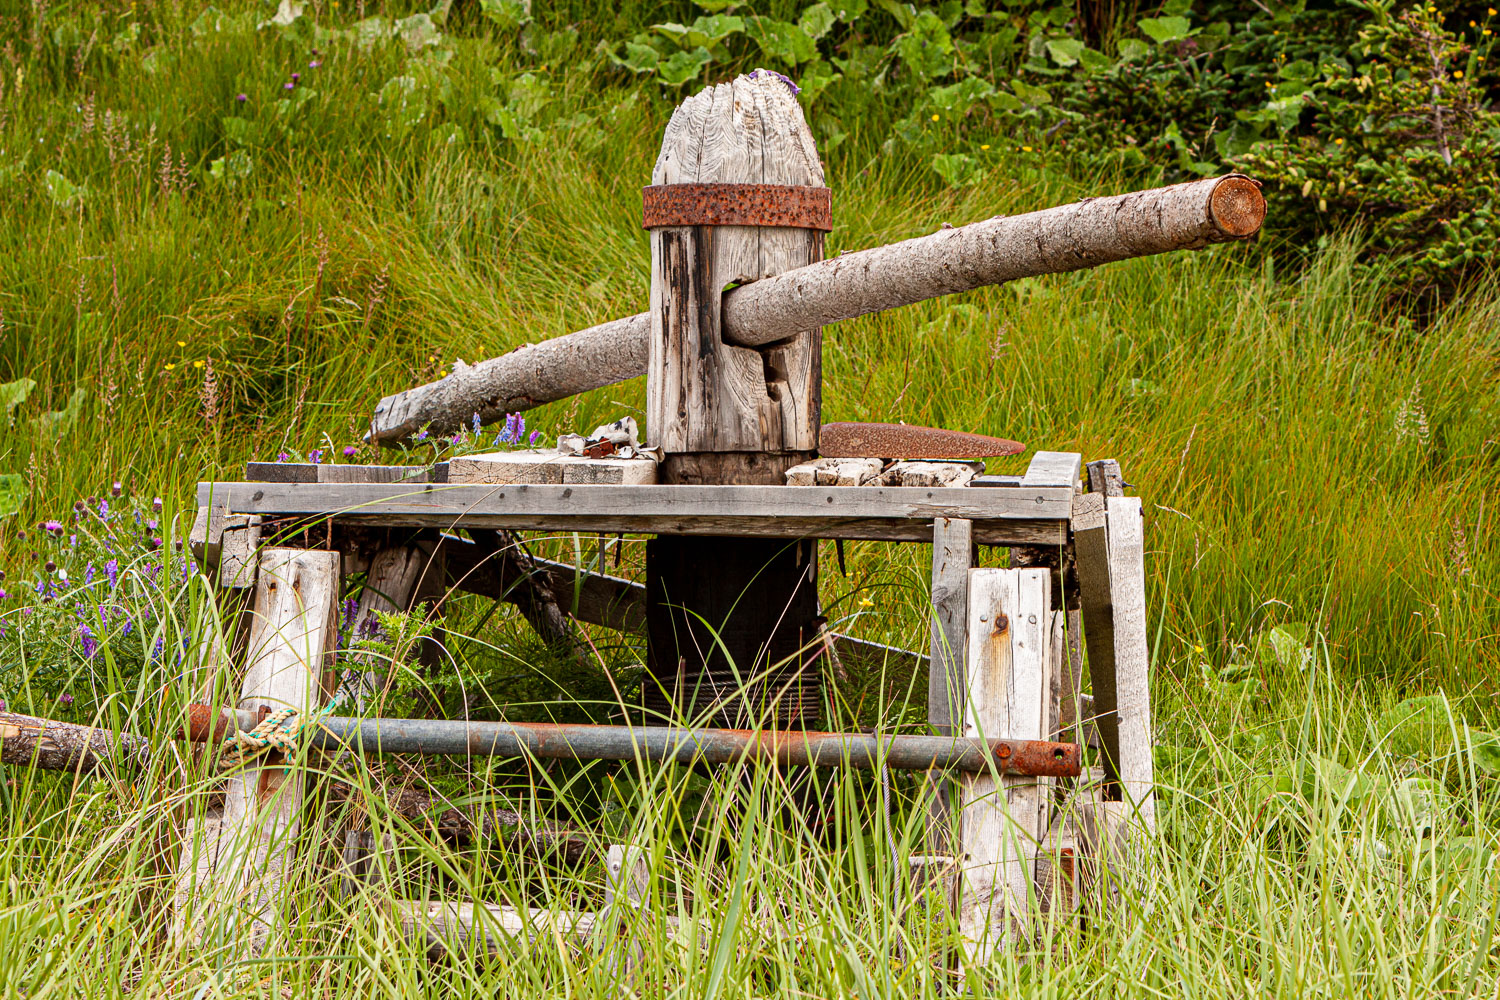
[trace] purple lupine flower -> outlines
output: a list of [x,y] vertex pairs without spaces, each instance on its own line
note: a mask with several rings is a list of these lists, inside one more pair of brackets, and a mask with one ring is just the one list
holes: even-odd
[[309,461],[313,464],[321,464],[324,454],[324,449],[315,449],[308,454]]
[[239,103],[244,104],[248,99],[248,95],[244,93],[240,93],[236,95],[235,100]]
[[279,463],[285,463],[289,461],[289,455],[284,451],[278,453],[276,461]]
[[[84,654],[86,659],[93,659],[97,652],[98,648],[98,643],[93,632],[87,624],[81,624],[78,630],[82,642]],[[68,702],[71,703],[71,697]]]
[[481,419],[479,413],[475,412],[472,417],[471,423],[473,434],[478,435],[481,428]]
[[150,658],[153,663],[159,659],[163,649],[164,641],[162,637],[158,636]]
[[70,547],[77,547],[77,536],[75,532],[74,534],[70,534]]
[[131,633],[133,626],[131,619],[126,618],[123,624],[121,635],[123,636],[127,636]]
[[352,445],[343,447],[342,454],[346,457],[352,457],[356,455],[358,451],[357,447]]
[[534,447],[538,440],[538,439],[542,437],[542,432],[539,430],[534,430],[528,438],[528,444]]
[[112,558],[106,562],[104,569],[109,585],[112,590],[117,589],[118,585],[118,579],[119,567],[117,559]]
[[91,562],[87,564],[83,581],[83,585],[87,586],[91,585],[95,578],[97,572],[94,566]]
[[98,508],[100,519],[107,519],[110,512],[108,501],[101,499],[99,502],[99,508]]

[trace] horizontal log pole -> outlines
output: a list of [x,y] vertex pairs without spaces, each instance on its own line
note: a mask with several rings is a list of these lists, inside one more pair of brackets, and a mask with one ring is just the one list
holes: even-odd
[[[1027,277],[1085,269],[1117,261],[1250,238],[1260,230],[1266,208],[1257,183],[1239,174],[1069,204],[1016,216],[998,217],[886,246],[846,254],[737,287],[726,293],[722,302],[722,334],[728,341],[745,346],[765,345],[808,329],[928,299]],[[435,382],[383,398],[374,410],[368,440],[394,445],[428,426],[435,433],[448,433],[468,424],[476,412],[486,424],[505,415],[645,374],[648,359],[649,315],[641,313],[536,344],[460,370]]]
[[151,754],[148,742],[141,737],[129,734],[115,734],[112,730],[0,711],[0,765],[29,766],[34,762],[39,769],[91,773],[116,765],[133,768],[143,768],[149,765]]

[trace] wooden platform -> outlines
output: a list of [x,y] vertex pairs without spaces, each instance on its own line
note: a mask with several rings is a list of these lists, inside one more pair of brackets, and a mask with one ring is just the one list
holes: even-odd
[[465,485],[434,483],[331,483],[205,482],[198,487],[199,508],[237,514],[338,518],[341,523],[381,526],[397,525],[555,531],[864,539],[930,543],[935,517],[962,518],[973,522],[973,540],[982,544],[1040,546],[1064,543],[1075,494],[1070,486],[979,488],[601,485]]

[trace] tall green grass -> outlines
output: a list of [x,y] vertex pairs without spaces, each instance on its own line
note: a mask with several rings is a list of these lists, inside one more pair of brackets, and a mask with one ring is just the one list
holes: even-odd
[[[1464,727],[1495,728],[1496,538],[1498,297],[1485,288],[1416,329],[1375,278],[1350,278],[1351,243],[1322,247],[1304,270],[1281,270],[1264,246],[1221,248],[1029,281],[842,324],[825,331],[825,419],[897,420],[1005,435],[1038,447],[1117,459],[1145,504],[1164,834],[1121,911],[981,973],[983,991],[1063,994],[1494,996],[1494,794]],[[138,495],[160,494],[182,534],[198,479],[234,476],[244,460],[355,442],[377,397],[515,346],[645,308],[649,269],[638,201],[673,101],[584,62],[593,40],[630,28],[631,13],[540,14],[549,32],[577,19],[583,42],[563,61],[472,26],[448,32],[447,97],[405,126],[376,97],[394,76],[436,72],[403,45],[283,38],[237,7],[217,31],[193,30],[200,7],[161,3],[135,14],[54,4],[46,32],[14,17],[0,124],[0,380],[33,378],[39,386],[0,431],[0,470],[26,476],[23,509],[0,523],[0,562],[10,586],[39,572],[18,532],[119,480]],[[591,828],[599,841],[649,844],[660,907],[699,928],[696,942],[653,940],[638,982],[644,995],[930,995],[947,981],[929,960],[952,928],[917,919],[906,942],[894,914],[903,872],[889,860],[922,841],[915,783],[897,777],[889,819],[871,777],[828,775],[822,825],[806,827],[806,798],[769,771],[707,778],[678,769],[504,767],[427,776],[465,807],[498,800]],[[203,807],[212,776],[167,755],[150,776],[78,783],[10,768],[0,797],[0,982],[9,995],[612,994],[611,957],[545,937],[491,962],[428,962],[373,901],[343,902],[327,866],[339,823],[310,810],[289,919],[263,962],[237,962],[222,940],[191,952],[164,937],[173,834],[183,814]],[[998,153],[980,185],[956,190],[885,142],[876,105],[827,162],[836,205],[832,252],[1149,182],[1149,178],[1076,178],[1020,154]],[[464,678],[476,714],[605,716],[639,660],[638,640],[591,629],[601,662],[583,671],[542,648],[515,614],[458,601],[440,682]],[[598,903],[601,870],[535,862],[496,847],[455,849],[370,801],[360,822],[395,835],[395,883],[411,893],[572,906]],[[917,649],[926,647],[926,549],[854,542],[842,577],[825,551],[822,602],[844,631]],[[858,672],[830,691],[832,721],[887,726],[923,718],[924,677]],[[641,412],[644,386],[633,382],[527,415],[551,434]],[[157,706],[170,677],[146,676],[114,692],[107,717],[169,742]],[[549,88],[523,140],[485,122],[481,97],[517,101],[514,82],[527,71]],[[1403,696],[1448,692],[1444,725],[1393,745],[1385,712]],[[236,150],[224,118],[252,123],[251,172],[232,185],[212,178],[210,164]],[[17,663],[0,663],[0,698],[47,715],[56,691],[28,692]],[[549,555],[588,558],[592,539],[537,539]],[[1413,776],[1437,781],[1428,820],[1412,816]],[[275,108],[290,72],[317,95],[284,112]],[[198,634],[208,613],[196,591],[176,630]],[[81,201],[55,202],[46,171],[85,189]],[[76,422],[36,423],[84,389]],[[100,26],[86,57],[63,25]],[[146,27],[134,42],[113,44],[134,16]],[[1296,655],[1278,655],[1275,634],[1296,636]],[[632,541],[621,572],[640,564]]]

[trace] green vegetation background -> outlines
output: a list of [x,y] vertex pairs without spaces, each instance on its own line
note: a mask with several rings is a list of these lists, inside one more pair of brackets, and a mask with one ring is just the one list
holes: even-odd
[[[1241,166],[1268,179],[1274,214],[1262,241],[1014,284],[831,327],[825,338],[825,418],[940,424],[1118,460],[1147,507],[1153,660],[1169,832],[1151,921],[1110,923],[1054,972],[1001,964],[995,986],[1102,990],[1125,974],[1185,996],[1264,990],[1392,995],[1493,988],[1493,740],[1500,443],[1496,374],[1500,304],[1488,275],[1494,161],[1488,8],[1337,5],[962,5],[548,6],[492,0],[426,8],[332,1],[322,4],[6,4],[0,20],[0,379],[8,384],[0,443],[2,700],[43,715],[92,718],[99,707],[143,731],[164,680],[156,640],[191,649],[204,624],[201,594],[151,575],[190,522],[194,483],[282,453],[342,458],[376,398],[504,350],[644,308],[649,273],[638,199],[673,104],[696,87],[760,64],[799,81],[836,196],[832,253],[974,220]],[[61,984],[60,954],[96,989],[119,967],[164,994],[197,988],[207,967],[248,989],[348,985],[357,992],[485,990],[499,980],[481,967],[418,982],[387,924],[349,936],[321,896],[299,961],[269,971],[174,953],[147,933],[124,941],[108,929],[146,920],[165,877],[145,846],[173,817],[151,786],[71,788],[12,773],[0,794],[10,832],[0,858],[0,983],[29,993]],[[832,992],[864,980],[890,951],[890,923],[863,924],[886,891],[855,871],[895,877],[878,855],[828,859],[794,838],[786,851],[763,838],[754,877],[815,909],[812,884],[848,889],[803,954],[753,921],[706,971],[686,959],[657,971],[674,989]],[[462,669],[497,702],[608,699],[604,669],[579,679],[547,656],[513,617],[460,607]],[[853,545],[847,578],[825,572],[825,602],[847,631],[917,649],[925,643],[925,553]],[[71,617],[80,581],[112,555],[134,573],[136,601],[154,612],[81,631]],[[628,383],[526,415],[550,436],[640,411],[644,387]],[[920,717],[912,677],[854,677],[839,709],[863,720]],[[561,950],[508,969],[545,991],[605,989],[605,972]],[[94,510],[119,480],[131,520],[69,542],[75,500]],[[468,893],[537,894],[534,882],[489,882],[472,868]],[[638,830],[676,823],[621,792]],[[609,795],[585,781],[580,812],[609,815]],[[941,978],[907,965],[901,989],[930,991]],[[604,666],[628,673],[634,650],[605,644]],[[867,818],[868,786],[846,786],[850,816]],[[128,850],[96,833],[137,822]],[[68,596],[40,603],[36,584]]]

